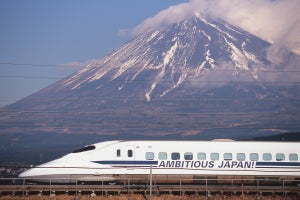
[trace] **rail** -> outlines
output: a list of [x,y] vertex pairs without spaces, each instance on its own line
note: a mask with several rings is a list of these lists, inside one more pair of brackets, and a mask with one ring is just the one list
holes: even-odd
[[0,178],[0,195],[17,195],[21,196],[38,195],[48,195],[53,196],[59,194],[68,194],[77,196],[83,194],[88,194],[92,196],[100,195],[105,196],[105,195],[136,194],[142,194],[146,195],[152,193],[155,195],[162,194],[173,194],[182,196],[186,194],[199,195],[204,195],[208,197],[213,194],[239,195],[244,194],[263,195],[267,194],[287,196],[288,195],[295,195],[300,198],[300,186],[299,181],[289,180],[256,179],[255,182],[245,179],[193,179],[194,183],[192,184],[184,184],[192,181],[188,179],[178,179],[171,184],[159,184],[154,182],[151,184],[147,183],[141,184],[133,184],[137,179],[125,179],[119,184],[111,184],[104,182],[99,182],[92,184],[88,184],[75,180],[76,183],[72,184],[63,184],[65,185],[52,184],[51,179],[48,179],[48,184],[30,183],[24,179],[16,178]]

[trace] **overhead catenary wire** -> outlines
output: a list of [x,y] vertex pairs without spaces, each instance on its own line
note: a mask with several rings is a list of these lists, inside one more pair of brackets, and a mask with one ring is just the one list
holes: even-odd
[[[262,81],[262,80],[258,82],[256,80],[250,81],[238,81],[238,79],[232,80],[233,81],[223,80],[202,80],[199,78],[201,80],[198,80],[192,79],[194,80],[189,79],[188,82],[193,83],[217,83],[215,84],[222,83],[227,83],[234,84],[232,83],[247,84],[300,84],[300,80],[298,81]],[[0,78],[17,78],[36,79],[55,79],[60,80],[64,78],[62,77],[57,77],[39,76],[35,76],[7,75],[0,75]],[[131,80],[115,78],[114,79],[102,78],[98,80],[116,82],[126,82],[124,83],[133,82],[151,82],[154,80],[146,79],[135,79]],[[172,80],[157,80],[154,82],[162,82],[173,83],[177,81]],[[85,80],[87,80],[84,78],[76,78],[76,81]]]
[[[74,68],[79,69],[77,68],[88,69],[100,69],[100,67],[98,66],[93,66],[93,63],[85,65],[80,66],[78,65],[67,65],[47,64],[40,64],[24,63],[4,62],[0,62],[0,67],[4,65],[10,65],[22,67],[30,66],[31,67],[47,67],[66,68]],[[289,69],[288,70],[284,69],[275,69],[277,70],[271,69],[259,69],[258,72],[277,73],[300,73],[300,70],[292,69],[293,70]],[[172,71],[193,70],[197,68],[189,67],[182,67],[166,68],[152,67],[147,69],[148,70],[155,70],[162,71],[160,70],[168,71]],[[207,70],[211,72],[235,72],[239,71],[240,72],[244,72],[248,71],[243,69],[239,70],[235,69],[217,69],[213,68],[215,69],[204,69],[204,71]],[[140,67],[122,67],[122,69],[126,70],[133,69],[140,69]],[[117,70],[117,67],[112,68]]]
[[[104,121],[90,122],[92,121],[84,122],[66,122],[46,123],[36,123],[24,122],[21,124],[14,123],[1,125],[3,128],[7,127],[16,126],[16,128],[29,128],[33,130],[41,128],[45,128],[49,130],[54,129],[52,130],[59,129],[63,130],[66,128],[71,129],[81,129],[85,130],[88,125],[89,129],[96,127],[102,128],[98,130],[106,130],[113,126],[115,131],[119,129],[123,131],[127,129],[134,130],[147,130],[149,131],[153,129],[164,129],[168,128],[168,131],[176,129],[179,130],[185,130],[183,129],[191,130],[191,129],[200,131],[206,129],[233,129],[237,128],[242,129],[276,129],[295,130],[299,131],[299,122],[279,123],[275,123],[257,122],[247,123],[243,122],[239,123],[229,122],[216,123],[198,122],[173,122],[169,121],[163,122],[157,122],[141,120],[135,120],[122,122],[122,121],[114,120],[116,121]],[[138,122],[139,126],[136,125]]]

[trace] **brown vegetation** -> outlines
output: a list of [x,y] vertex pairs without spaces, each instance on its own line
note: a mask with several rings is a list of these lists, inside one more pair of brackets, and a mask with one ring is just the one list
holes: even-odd
[[[0,200],[56,200],[148,200],[150,199],[148,195],[146,196],[134,194],[135,195],[121,195],[103,196],[99,196],[81,195],[76,198],[75,196],[69,195],[46,196],[47,195],[41,196],[29,196],[25,197],[21,196],[4,196],[0,197]],[[259,200],[282,200],[284,196],[278,195],[264,195],[260,196],[252,195],[242,195],[238,196],[234,195],[233,196],[219,195],[213,195],[207,198],[205,197],[207,196],[195,195],[187,195],[183,196],[175,195],[161,195],[157,196],[153,196],[152,200],[208,200]],[[288,200],[296,200],[300,197],[294,196],[287,196],[283,199]]]

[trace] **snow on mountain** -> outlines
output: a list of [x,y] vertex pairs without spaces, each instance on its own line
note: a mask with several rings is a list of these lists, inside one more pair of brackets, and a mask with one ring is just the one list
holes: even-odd
[[94,83],[96,88],[102,88],[103,82],[96,83],[97,81],[101,80],[113,81],[121,77],[123,82],[118,87],[119,91],[130,82],[137,80],[145,80],[142,74],[149,72],[152,76],[147,79],[148,83],[143,94],[147,101],[150,101],[152,95],[163,81],[169,81],[168,86],[158,93],[160,97],[164,96],[171,91],[192,78],[199,77],[200,81],[203,73],[208,73],[213,69],[232,70],[235,75],[243,71],[248,71],[253,74],[253,78],[258,79],[257,74],[257,70],[268,63],[266,59],[264,50],[269,44],[241,30],[231,26],[221,21],[210,21],[195,17],[176,24],[153,31],[142,34],[122,46],[104,58],[94,63],[88,65],[72,76],[62,82],[60,88],[80,89],[83,85]]

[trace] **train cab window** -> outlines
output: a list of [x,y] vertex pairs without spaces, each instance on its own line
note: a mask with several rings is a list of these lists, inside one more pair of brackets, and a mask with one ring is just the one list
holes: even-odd
[[154,153],[152,152],[146,152],[145,156],[146,160],[154,160]]
[[133,157],[133,150],[128,150],[127,154],[129,158],[130,157]]
[[237,153],[237,160],[240,161],[244,161],[246,157],[245,154],[246,153]]
[[250,160],[253,161],[258,161],[259,160],[259,156],[258,153],[250,153]]
[[263,159],[264,161],[268,161],[272,160],[272,156],[271,153],[264,153],[263,155]]
[[158,156],[159,160],[167,160],[167,153],[165,152],[159,152]]
[[276,156],[276,161],[284,161],[285,159],[285,155],[282,153],[277,153]]
[[199,152],[197,155],[197,159],[200,160],[206,160],[206,153],[202,152]]
[[180,153],[176,152],[173,152],[171,155],[171,159],[174,160],[180,160]]
[[211,153],[210,155],[210,159],[214,161],[219,160],[219,153]]
[[186,152],[184,155],[184,159],[187,160],[193,160],[193,153],[189,152]]
[[224,160],[232,160],[232,153],[224,153],[223,156]]
[[89,145],[87,146],[86,146],[80,149],[78,149],[72,152],[73,153],[79,153],[87,151],[95,150],[97,148],[93,145]]
[[116,152],[117,156],[117,157],[121,157],[121,150],[119,149],[118,148]]
[[294,153],[290,153],[289,156],[289,161],[298,161],[298,155]]

